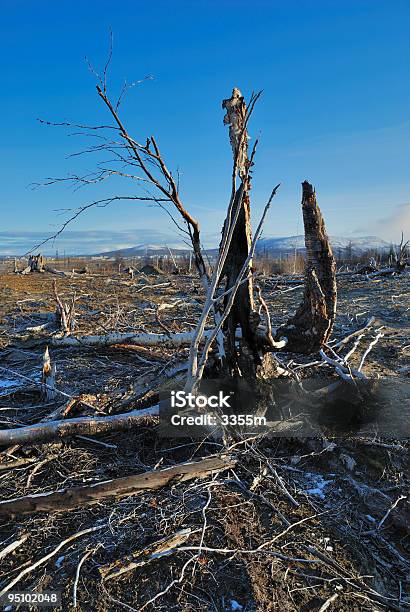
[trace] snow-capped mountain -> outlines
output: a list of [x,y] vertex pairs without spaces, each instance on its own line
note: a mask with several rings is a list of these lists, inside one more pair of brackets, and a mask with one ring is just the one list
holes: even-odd
[[[389,250],[391,244],[376,236],[354,237],[330,236],[330,241],[333,249],[336,255],[341,250],[351,249],[354,253],[358,254],[364,251],[371,249],[382,251]],[[258,242],[256,250],[259,254],[263,253],[270,254],[283,254],[293,252],[295,249],[303,251],[305,247],[303,234],[289,237],[262,237]]]
[[[132,247],[101,253],[101,255],[112,257],[118,256],[127,257],[150,255],[169,255],[169,247],[175,255],[181,255],[189,252],[189,248],[182,242],[176,241],[174,237],[162,244],[152,242],[141,243]],[[352,251],[352,253],[359,254],[370,249],[381,251],[385,251],[390,249],[390,243],[376,236],[353,237],[335,236],[331,236],[330,239],[335,255],[348,249]],[[303,234],[298,236],[278,237],[262,237],[258,242],[256,249],[256,253],[260,255],[266,254],[272,256],[285,255],[290,253],[294,253],[295,249],[302,252],[305,247]],[[212,249],[207,249],[207,253],[215,253],[217,248]]]
[[131,247],[100,253],[102,256],[113,257],[121,255],[123,257],[137,257],[147,255],[169,255],[169,250],[176,253],[189,253],[189,248],[181,242],[176,242],[173,240],[162,244],[148,243],[141,243],[132,247]]

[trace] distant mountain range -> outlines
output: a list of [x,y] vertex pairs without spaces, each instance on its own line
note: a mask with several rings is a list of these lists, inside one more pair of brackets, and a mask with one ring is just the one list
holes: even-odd
[[[350,249],[357,254],[365,251],[371,249],[382,251],[389,250],[391,245],[386,241],[376,236],[352,237],[334,236],[330,236],[330,240],[334,253],[337,254],[339,250],[343,250]],[[256,250],[260,254],[265,252],[270,255],[274,254],[294,252],[295,248],[301,251],[305,250],[304,235],[302,235],[287,237],[267,237],[259,239]]]
[[[58,252],[60,256],[90,256],[137,257],[147,255],[161,256],[169,254],[168,246],[177,257],[189,253],[189,245],[177,234],[152,228],[140,229],[131,228],[126,230],[68,230],[64,232],[55,240],[43,244],[44,240],[48,237],[47,232],[30,231],[0,231],[0,258],[18,256],[34,248],[36,244],[42,244],[36,248],[48,257],[52,257]],[[304,252],[304,236],[271,236],[267,235],[259,240],[257,247],[257,253],[265,253],[273,257],[293,253],[296,247],[300,252]],[[347,249],[351,243],[352,250],[357,254],[371,248],[383,251],[390,249],[390,243],[376,236],[331,236],[331,241],[336,255],[340,255],[340,249]],[[203,234],[204,249],[208,256],[214,256],[220,241],[220,233]]]
[[[303,235],[283,237],[263,237],[257,242],[256,253],[260,255],[265,254],[271,256],[287,255],[292,253],[296,250],[303,252],[305,248]],[[333,250],[336,255],[340,252],[351,248],[353,253],[359,254],[369,249],[373,249],[381,251],[389,250],[391,245],[390,243],[376,236],[352,237],[331,236],[330,238]],[[99,254],[100,256],[115,257],[120,256],[125,257],[156,256],[169,255],[168,245],[145,242],[132,247],[104,252]],[[190,252],[186,245],[173,242],[172,244],[168,244],[173,254],[177,256],[181,256]],[[205,249],[207,253],[212,254],[217,253],[217,248],[212,249]]]
[[167,242],[167,244],[141,243],[133,247],[118,249],[97,254],[101,256],[114,257],[118,256],[127,257],[137,257],[147,255],[155,255],[160,256],[165,255],[169,255],[170,249],[173,254],[182,255],[189,252],[188,247],[178,242],[172,242],[174,243]]

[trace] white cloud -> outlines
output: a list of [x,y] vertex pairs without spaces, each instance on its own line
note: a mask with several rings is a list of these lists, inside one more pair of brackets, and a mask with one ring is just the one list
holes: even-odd
[[[145,243],[153,243],[162,245],[182,242],[178,235],[159,231],[154,229],[134,230],[109,230],[69,231],[63,232],[58,238],[49,241],[37,249],[45,254],[52,255],[58,250],[61,256],[65,250],[67,254],[93,254],[116,249],[122,249]],[[0,255],[21,255],[33,249],[50,236],[51,232],[7,231],[9,232],[0,232]]]
[[404,203],[397,206],[390,214],[385,217],[373,220],[369,220],[369,224],[365,228],[361,227],[356,230],[355,234],[372,233],[383,236],[384,239],[389,240],[395,243],[400,242],[402,231],[405,238],[410,239],[410,203]]

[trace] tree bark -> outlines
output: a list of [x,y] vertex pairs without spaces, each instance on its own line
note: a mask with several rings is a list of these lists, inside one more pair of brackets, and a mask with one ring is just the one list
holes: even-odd
[[294,316],[284,325],[279,328],[276,333],[276,340],[284,336],[289,340],[285,350],[307,354],[318,351],[327,341],[331,334],[336,314],[337,293],[336,278],[336,266],[320,209],[317,203],[315,190],[309,182],[305,181],[302,184],[302,205],[305,235],[306,256],[305,275],[305,286],[302,301]]

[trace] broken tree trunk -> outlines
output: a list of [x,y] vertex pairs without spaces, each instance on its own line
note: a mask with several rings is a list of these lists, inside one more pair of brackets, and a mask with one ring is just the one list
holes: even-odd
[[165,469],[149,471],[144,473],[101,482],[88,486],[80,486],[69,489],[63,489],[46,494],[31,495],[6,501],[0,502],[0,515],[11,515],[41,512],[65,511],[91,504],[111,496],[120,497],[135,495],[143,491],[159,489],[172,481],[180,482],[205,477],[229,468],[234,467],[235,463],[233,459],[221,457],[211,457],[196,462],[179,464]]
[[58,326],[65,335],[69,334],[74,330],[75,324],[75,294],[71,300],[71,304],[63,303],[58,293],[56,281],[53,281],[53,290],[56,303],[56,319]]
[[26,268],[20,273],[24,275],[34,272],[45,272],[44,264],[45,266],[45,259],[40,253],[37,255],[30,255],[28,259],[28,264]]
[[389,258],[392,263],[393,263],[391,260],[394,259],[394,264],[386,268],[380,269],[369,270],[370,274],[366,270],[357,272],[367,274],[368,278],[381,277],[394,275],[398,274],[402,274],[405,270],[408,264],[408,250],[409,240],[404,244],[404,236],[403,232],[402,232],[400,245],[396,247],[393,258]]
[[[225,278],[224,292],[228,292],[234,287],[251,251],[252,240],[249,192],[251,188],[250,169],[253,161],[248,157],[247,107],[239,89],[234,87],[231,98],[224,100],[222,106],[227,111],[223,122],[229,126],[229,133],[234,159],[234,174],[238,173],[241,182],[233,195],[233,204],[227,215],[222,233],[223,237],[219,250],[224,249],[224,237],[234,223],[232,236],[221,275],[221,280]],[[226,339],[226,361],[228,376],[242,374],[250,380],[257,378],[257,371],[262,362],[257,333],[257,329],[261,320],[254,303],[252,272],[252,260],[248,260],[247,270],[243,276],[244,280],[239,287],[224,327]],[[237,349],[236,334],[238,326],[241,331],[241,340]],[[224,299],[224,309],[229,301],[229,292]]]
[[61,276],[68,276],[67,273],[55,269],[46,264],[46,258],[39,253],[38,255],[30,255],[28,259],[28,264],[26,268],[20,274],[26,275],[33,272],[37,272],[41,273],[46,272]]
[[402,231],[401,237],[401,241],[395,252],[395,265],[397,273],[402,273],[405,269],[407,265],[408,250],[409,240],[404,244],[404,235]]
[[20,445],[27,444],[38,444],[75,435],[91,435],[102,434],[107,432],[128,430],[135,426],[157,419],[159,412],[158,405],[145,409],[132,411],[127,413],[103,417],[83,417],[64,420],[41,422],[31,425],[14,429],[0,430],[0,447],[9,446],[16,444]]
[[56,389],[56,366],[54,362],[52,365],[48,347],[46,347],[43,357],[42,380],[41,393],[44,401],[53,401],[58,393]]
[[[252,270],[252,263],[256,242],[259,236],[268,210],[279,186],[274,188],[265,207],[253,240],[251,235],[250,206],[249,192],[250,188],[250,174],[257,143],[256,141],[248,158],[248,142],[247,124],[259,94],[253,95],[248,110],[239,89],[235,88],[230,99],[223,100],[223,108],[227,111],[223,122],[229,125],[230,140],[234,158],[231,196],[225,221],[218,256],[208,288],[205,303],[191,343],[185,392],[191,392],[197,388],[202,378],[227,379],[232,382],[243,378],[257,390],[255,384],[257,380],[270,377],[275,374],[274,361],[269,353],[273,348],[274,341],[259,329],[261,318],[254,305]],[[211,332],[200,357],[198,351],[199,344],[204,337],[205,326],[212,308],[215,313],[215,328]],[[210,353],[211,344],[223,329],[222,338],[218,338],[218,348],[214,355]],[[240,180],[239,188],[237,184],[238,175]]]
[[305,235],[306,256],[305,275],[305,286],[302,301],[294,316],[284,325],[279,328],[276,333],[276,339],[283,337],[289,339],[285,350],[308,354],[318,351],[330,337],[336,313],[337,292],[336,281],[336,266],[320,209],[317,203],[315,190],[309,182],[305,181],[302,184],[302,205]]
[[38,255],[30,255],[29,257],[28,264],[32,272],[42,272],[44,271],[45,261],[46,261],[44,257],[39,253]]

